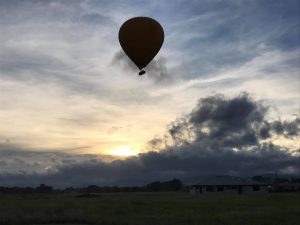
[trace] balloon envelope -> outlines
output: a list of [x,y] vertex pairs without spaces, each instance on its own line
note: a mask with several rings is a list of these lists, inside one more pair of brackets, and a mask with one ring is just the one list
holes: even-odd
[[153,59],[160,49],[163,43],[164,39],[164,32],[162,26],[155,20],[151,18],[145,17],[136,17],[126,21],[121,27],[119,31],[119,40],[120,44],[124,51],[127,55],[137,66],[140,70],[148,65],[149,62]]

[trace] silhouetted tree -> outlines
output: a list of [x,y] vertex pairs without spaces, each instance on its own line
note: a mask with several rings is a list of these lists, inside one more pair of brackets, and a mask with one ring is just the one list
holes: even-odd
[[53,191],[53,187],[52,186],[48,186],[44,184],[42,184],[35,189],[37,193],[51,193]]
[[88,193],[95,193],[99,192],[99,187],[95,185],[89,185],[86,190]]
[[260,182],[264,182],[267,180],[262,176],[254,176],[253,175],[252,180]]
[[181,181],[177,179],[172,179],[174,180],[168,181],[163,183],[163,187],[164,187],[163,189],[167,191],[177,191],[181,189],[183,185]]
[[177,179],[174,179],[170,181],[162,182],[158,181],[150,183],[151,184],[146,185],[146,189],[149,191],[177,191],[181,189],[183,185],[181,181]]
[[147,185],[146,188],[150,191],[161,191],[162,189],[162,183],[160,181],[156,181],[154,182],[153,182]]

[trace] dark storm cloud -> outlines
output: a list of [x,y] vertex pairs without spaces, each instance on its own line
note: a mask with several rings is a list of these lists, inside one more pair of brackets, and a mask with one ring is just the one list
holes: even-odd
[[[197,105],[191,113],[176,120],[168,126],[168,132],[162,137],[157,137],[150,141],[152,147],[161,147],[160,152],[152,151],[122,160],[115,160],[111,162],[107,162],[95,156],[75,156],[69,154],[47,153],[38,154],[37,160],[33,163],[32,152],[24,152],[13,149],[0,152],[2,160],[1,167],[7,168],[7,153],[23,161],[31,162],[30,173],[25,168],[21,168],[13,173],[8,174],[2,169],[0,185],[36,185],[44,183],[60,186],[82,186],[91,184],[106,185],[138,185],[157,180],[167,180],[175,177],[187,182],[194,182],[201,176],[216,174],[223,174],[239,176],[248,176],[265,173],[271,173],[277,170],[281,173],[300,174],[300,155],[292,155],[291,150],[279,145],[272,143],[272,135],[281,135],[287,138],[295,138],[299,133],[299,119],[281,122],[277,121],[266,121],[267,108],[261,101],[254,101],[248,94],[244,93],[234,98],[227,98],[222,95],[217,95],[200,99]],[[46,162],[51,165],[52,169],[43,173],[31,172],[38,168],[45,162],[44,157],[50,158]],[[19,154],[24,154],[21,158]]]
[[190,115],[189,122],[193,124],[200,132],[197,136],[198,140],[202,138],[201,128],[205,127],[209,130],[208,138],[221,138],[230,136],[235,135],[243,135],[243,137],[251,136],[252,131],[251,126],[261,123],[265,114],[266,110],[263,106],[257,103],[252,101],[247,94],[243,94],[237,98],[231,99],[226,99],[222,96],[214,96],[203,99],[200,100],[197,106]]
[[260,137],[263,139],[269,138],[271,137],[271,133],[279,135],[282,135],[286,137],[296,136],[299,135],[300,119],[300,118],[295,118],[294,120],[288,121],[278,121],[270,122],[270,123],[265,121],[263,125],[260,129]]
[[299,173],[299,166],[300,158],[289,154],[275,146],[267,144],[259,147],[249,152],[242,151],[240,152],[227,151],[220,154],[212,154],[206,151],[201,155],[183,157],[173,153],[161,152],[150,152],[124,160],[117,160],[109,163],[93,160],[86,161],[75,164],[70,164],[58,167],[55,172],[44,174],[29,174],[24,172],[13,175],[1,174],[1,185],[37,185],[41,183],[45,183],[60,186],[82,186],[91,184],[106,185],[135,185],[144,184],[156,180],[166,180],[176,177],[181,179],[186,182],[193,181],[201,176],[216,174],[243,175],[250,175],[262,173],[271,173],[279,169],[281,173]]
[[[149,63],[145,69],[146,73],[146,76],[149,75],[148,78],[152,80],[157,83],[167,84],[174,81],[174,76],[169,70],[167,66],[167,62],[165,58],[161,57],[154,59]],[[126,70],[128,70],[133,73],[138,73],[139,71],[138,67],[132,62],[124,52],[125,51],[121,50],[114,54],[112,61],[112,64],[117,65]]]
[[[0,143],[0,174],[14,175],[15,174],[42,174],[56,171],[56,167],[63,165],[66,166],[66,165],[79,163],[83,161],[88,162],[95,160],[98,161],[99,158],[104,161],[111,161],[114,157],[104,155],[86,154],[73,154],[52,150],[54,151],[47,150],[39,151],[33,151],[35,150],[25,148],[19,145],[10,144],[6,143],[6,144]],[[72,152],[75,149],[76,151],[90,147],[91,146],[82,146],[77,148],[69,149],[62,149],[60,150]]]
[[238,96],[231,99],[221,95],[217,95],[200,99],[197,105],[191,113],[184,117],[178,119],[169,126],[167,134],[161,140],[157,137],[148,143],[153,145],[168,146],[173,142],[177,146],[187,143],[194,145],[199,145],[199,152],[203,148],[223,151],[227,147],[231,149],[235,148],[239,149],[248,147],[259,146],[262,139],[272,138],[273,135],[281,135],[287,138],[297,137],[300,132],[300,127],[299,118],[289,121],[274,121],[270,122],[265,119],[269,108],[259,101],[254,101],[247,93],[243,93]]

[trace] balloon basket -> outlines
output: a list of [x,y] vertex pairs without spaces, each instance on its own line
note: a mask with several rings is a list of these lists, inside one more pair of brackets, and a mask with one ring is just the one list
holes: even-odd
[[139,76],[140,76],[146,73],[146,71],[142,70],[139,72]]

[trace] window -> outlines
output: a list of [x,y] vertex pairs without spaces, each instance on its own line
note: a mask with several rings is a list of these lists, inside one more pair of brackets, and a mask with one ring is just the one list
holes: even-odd
[[217,191],[224,191],[224,187],[222,186],[217,186]]
[[260,191],[260,186],[253,186],[253,191]]
[[213,186],[207,186],[206,189],[207,192],[213,192],[214,191]]

